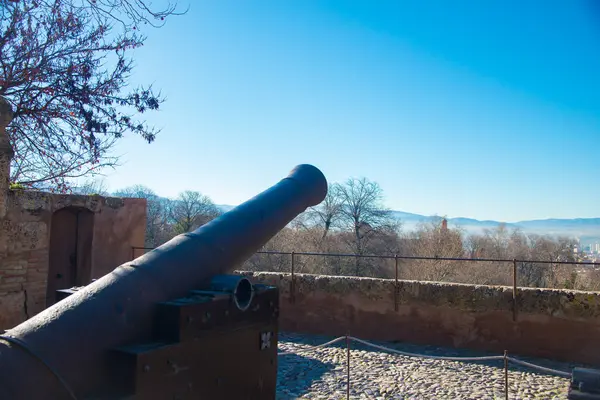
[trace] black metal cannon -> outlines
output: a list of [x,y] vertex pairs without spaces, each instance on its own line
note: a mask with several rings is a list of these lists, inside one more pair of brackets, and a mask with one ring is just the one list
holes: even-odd
[[321,202],[327,193],[327,181],[318,169],[310,165],[298,165],[288,176],[267,190],[193,232],[180,235],[148,253],[117,268],[109,274],[82,288],[35,316],[0,336],[0,399],[7,399],[234,399],[275,399],[277,337],[278,293],[277,288],[253,284],[239,275],[223,275],[239,266],[305,209]]

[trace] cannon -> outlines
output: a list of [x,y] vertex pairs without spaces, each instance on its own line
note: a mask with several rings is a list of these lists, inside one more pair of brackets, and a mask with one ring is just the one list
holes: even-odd
[[305,163],[294,168],[286,178],[249,200],[192,232],[179,235],[163,245],[115,269],[0,336],[0,399],[54,399],[274,399],[277,368],[277,339],[278,291],[274,287],[253,284],[241,275],[229,274],[250,257],[304,210],[321,202],[327,194],[327,182],[321,171]]

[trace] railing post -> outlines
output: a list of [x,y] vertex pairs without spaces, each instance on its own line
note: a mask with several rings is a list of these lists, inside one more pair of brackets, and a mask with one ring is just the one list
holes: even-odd
[[505,399],[508,400],[509,398],[509,391],[508,372],[508,361],[507,352],[505,349],[504,354],[504,370],[505,390]]
[[513,322],[517,322],[517,311],[518,303],[517,299],[518,295],[517,290],[517,260],[513,258],[513,291],[512,295],[513,299]]
[[295,304],[295,252],[291,251],[291,272],[290,293],[290,302],[291,304]]
[[394,296],[394,308],[397,313],[399,307],[398,302],[398,294],[399,296],[398,290],[399,292],[398,283],[398,256],[396,253],[394,257],[395,263],[395,275]]
[[347,367],[346,365],[347,373],[347,385],[346,390],[347,400],[351,399],[350,398],[350,340],[348,334],[346,336],[346,349]]
[[131,253],[132,257],[131,260],[133,261],[135,258],[135,247],[133,246],[131,246]]

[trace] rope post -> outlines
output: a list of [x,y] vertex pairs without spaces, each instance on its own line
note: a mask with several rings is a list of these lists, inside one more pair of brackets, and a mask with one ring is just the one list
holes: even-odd
[[517,322],[517,295],[518,297],[517,288],[517,260],[513,258],[513,290],[512,294],[513,302],[513,322]]
[[398,302],[398,275],[398,256],[396,253],[394,257],[395,261],[395,276],[394,297],[394,308],[397,313],[399,307]]
[[347,382],[347,386],[346,390],[347,400],[351,399],[350,398],[350,340],[348,335],[346,335],[346,343],[347,367],[347,377],[346,375]]
[[290,293],[290,302],[291,304],[295,304],[295,252],[291,251],[291,272]]
[[508,374],[508,361],[507,352],[505,349],[504,354],[504,368],[505,388],[505,399],[508,400],[509,398],[509,393]]

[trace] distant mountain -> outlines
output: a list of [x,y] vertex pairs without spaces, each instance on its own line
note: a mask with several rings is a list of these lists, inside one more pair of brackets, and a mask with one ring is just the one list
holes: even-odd
[[[506,227],[510,229],[520,228],[524,233],[554,236],[564,236],[579,239],[582,245],[586,245],[592,243],[600,243],[600,218],[577,218],[575,219],[553,219],[520,221],[515,223],[505,223]],[[456,218],[448,218],[448,226],[460,228],[467,234],[480,234],[486,229],[493,229],[499,226],[502,222],[490,220],[480,220],[468,218],[458,217]],[[441,220],[441,216],[428,216],[400,211],[392,211],[393,216],[401,222],[403,231],[410,231],[416,229],[420,223],[428,223]],[[216,205],[224,212],[228,211],[235,207],[230,205]]]
[[[600,218],[578,218],[576,219],[560,219],[528,220],[505,224],[508,229],[521,229],[524,233],[554,236],[564,236],[579,239],[582,245],[600,242]],[[493,229],[498,227],[502,222],[498,221],[488,220],[483,221],[469,218],[457,217],[459,218],[448,218],[448,225],[451,227],[461,228],[466,234],[480,234],[486,229]],[[417,228],[418,224],[424,222],[426,223],[441,219],[436,216],[426,216],[396,211],[394,211],[394,216],[399,219],[402,224],[404,230],[409,231]]]

